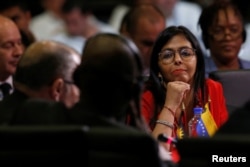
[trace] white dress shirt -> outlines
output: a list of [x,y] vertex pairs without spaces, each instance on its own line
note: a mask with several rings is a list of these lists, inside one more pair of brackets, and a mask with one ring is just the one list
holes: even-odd
[[[82,54],[85,44],[86,40],[87,39],[82,36],[71,36],[65,32],[63,33],[62,33],[50,38],[51,39],[65,44],[73,48],[81,54]],[[96,17],[92,16],[89,16],[88,21],[89,19],[90,24],[97,28],[98,32],[114,33],[116,34],[119,33],[115,30],[109,25],[103,22],[99,21]]]
[[35,36],[37,40],[42,40],[51,39],[51,37],[55,36],[63,32],[65,32],[65,26],[63,20],[60,18],[55,16],[52,12],[46,11],[45,12],[40,14],[31,19],[30,26],[31,31],[32,31]]

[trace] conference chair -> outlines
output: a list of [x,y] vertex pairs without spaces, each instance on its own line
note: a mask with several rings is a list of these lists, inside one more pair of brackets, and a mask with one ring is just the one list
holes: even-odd
[[215,71],[210,73],[209,76],[212,79],[218,81],[222,84],[227,107],[228,109],[229,114],[230,114],[236,109],[243,106],[246,102],[250,100],[250,70],[227,70],[223,71]]
[[135,130],[127,130],[118,128],[104,127],[72,126],[2,126],[0,129],[0,165],[3,166],[53,166],[70,166],[93,167],[107,166],[108,167],[136,167],[140,166],[157,167],[167,167],[167,164],[160,159],[158,152],[158,143],[151,135]]

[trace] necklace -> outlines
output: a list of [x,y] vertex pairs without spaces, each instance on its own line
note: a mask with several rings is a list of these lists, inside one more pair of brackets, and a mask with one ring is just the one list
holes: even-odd
[[185,134],[184,127],[185,127],[186,119],[185,106],[183,102],[182,101],[181,107],[181,111],[180,116],[176,124],[177,124],[176,127],[176,135],[178,139],[180,139],[184,138]]

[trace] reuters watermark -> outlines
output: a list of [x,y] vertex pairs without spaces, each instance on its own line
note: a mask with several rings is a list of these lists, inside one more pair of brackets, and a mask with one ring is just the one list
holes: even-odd
[[250,167],[248,161],[249,161],[246,155],[249,155],[247,154],[237,152],[239,153],[227,154],[224,153],[220,154],[215,154],[211,155],[211,157],[210,162],[208,167]]
[[231,155],[227,156],[216,155],[212,155],[212,161],[210,162],[215,163],[246,163],[247,161],[247,157],[245,156],[235,156]]

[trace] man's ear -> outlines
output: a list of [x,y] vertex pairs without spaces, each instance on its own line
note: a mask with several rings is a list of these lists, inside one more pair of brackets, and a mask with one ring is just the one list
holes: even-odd
[[63,92],[63,88],[64,82],[62,78],[57,78],[59,79],[54,80],[51,86],[50,93],[51,98],[56,101],[59,101],[61,96]]

